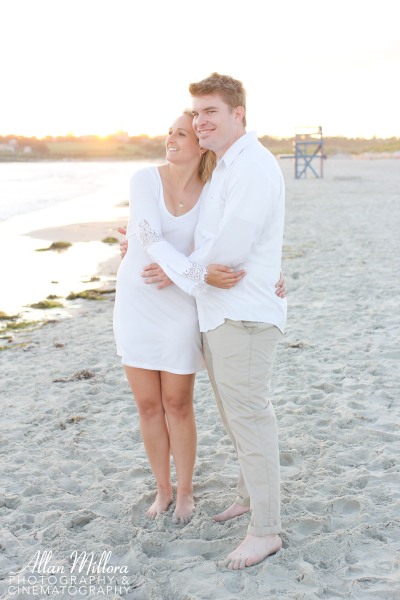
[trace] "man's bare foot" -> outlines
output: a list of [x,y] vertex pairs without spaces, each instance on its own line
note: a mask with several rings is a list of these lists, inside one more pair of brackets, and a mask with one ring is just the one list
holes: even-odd
[[222,566],[232,570],[237,570],[258,564],[267,557],[279,551],[282,546],[282,539],[276,534],[272,534],[260,537],[248,534],[241,544],[225,559],[218,562],[218,566]]
[[193,516],[195,508],[194,500],[192,494],[188,494],[182,495],[178,492],[177,497],[176,507],[173,516],[173,521],[176,523],[185,524],[189,523]]
[[250,510],[250,507],[235,503],[228,508],[228,509],[221,513],[213,516],[212,520],[216,522],[223,522],[244,514]]
[[153,520],[160,514],[166,511],[172,502],[173,498],[171,492],[164,492],[158,491],[156,498],[154,502],[147,511],[146,514],[148,518]]

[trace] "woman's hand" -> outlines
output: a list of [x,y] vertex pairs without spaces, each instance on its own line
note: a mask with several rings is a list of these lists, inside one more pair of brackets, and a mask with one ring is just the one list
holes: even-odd
[[281,298],[285,298],[286,294],[285,284],[284,277],[282,271],[281,271],[279,280],[276,284],[275,286],[276,290],[275,292],[277,296]]
[[216,264],[212,264],[207,266],[207,273],[206,280],[207,284],[216,287],[224,289],[229,289],[233,287],[245,276],[246,272],[243,270],[235,271],[231,268],[223,265]]
[[[125,238],[124,239],[120,241],[120,253],[122,259],[126,254],[128,247],[128,241],[125,236]],[[117,231],[123,235],[126,236],[126,228],[124,227],[119,227],[118,226]]]

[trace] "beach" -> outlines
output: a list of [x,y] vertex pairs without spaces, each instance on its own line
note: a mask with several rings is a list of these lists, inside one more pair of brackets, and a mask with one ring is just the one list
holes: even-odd
[[[294,180],[292,163],[281,160],[287,191],[283,264],[288,300],[288,325],[276,357],[271,394],[278,420],[281,468],[283,550],[254,567],[235,572],[218,567],[216,562],[230,553],[246,535],[249,514],[223,524],[212,522],[211,517],[234,501],[238,468],[232,445],[224,431],[205,370],[196,376],[195,407],[198,430],[198,448],[194,479],[196,510],[192,521],[184,526],[172,523],[173,506],[153,522],[146,519],[145,512],[154,497],[154,482],[140,436],[137,410],[115,350],[112,327],[113,293],[107,293],[98,301],[77,299],[66,302],[68,311],[47,313],[42,325],[16,332],[0,352],[2,413],[0,443],[2,474],[0,501],[0,590],[4,599],[47,596],[148,600],[336,600],[341,598],[400,600],[400,433],[399,380],[400,164],[398,160],[327,159],[324,179]],[[108,209],[98,218],[40,224],[27,230],[30,245],[70,238],[73,244],[94,244],[93,248],[129,214],[119,195],[117,212]],[[112,247],[96,267],[100,285],[112,289],[119,260],[118,248]],[[52,256],[59,265],[66,253]]]

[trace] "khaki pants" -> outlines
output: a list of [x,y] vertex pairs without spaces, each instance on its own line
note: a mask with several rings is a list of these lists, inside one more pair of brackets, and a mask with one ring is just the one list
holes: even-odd
[[253,535],[260,536],[279,532],[281,528],[280,515],[280,483],[278,438],[276,420],[274,410],[269,398],[270,379],[277,346],[282,334],[276,326],[264,323],[245,321],[234,321],[226,319],[224,323],[215,329],[203,334],[204,354],[209,375],[223,423],[235,447],[240,467],[236,502],[250,507],[252,514],[248,532]]

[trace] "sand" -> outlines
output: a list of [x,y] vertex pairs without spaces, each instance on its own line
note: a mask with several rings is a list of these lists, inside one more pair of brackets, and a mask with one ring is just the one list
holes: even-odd
[[31,231],[26,234],[31,237],[44,240],[55,241],[62,235],[63,240],[71,243],[82,242],[100,241],[105,238],[110,237],[118,237],[117,227],[122,224],[120,220],[107,221],[94,223],[90,222],[79,223],[66,225],[62,227],[57,227]]
[[[57,597],[124,598],[139,600],[305,600],[350,598],[392,600],[400,598],[400,522],[399,293],[400,170],[398,161],[328,161],[324,180],[295,181],[286,164],[287,204],[284,262],[289,308],[287,332],[279,348],[274,372],[272,396],[279,424],[282,476],[283,550],[259,565],[237,573],[221,569],[215,564],[239,543],[246,533],[248,514],[226,524],[213,524],[209,517],[234,499],[237,465],[231,444],[223,431],[206,373],[197,375],[195,401],[199,436],[194,485],[197,508],[193,520],[184,527],[172,523],[173,508],[152,522],[145,519],[145,510],[153,499],[154,483],[141,440],[137,412],[114,347],[112,328],[113,297],[107,295],[102,302],[77,302],[73,318],[63,318],[34,331],[17,334],[20,344],[0,353],[2,409],[1,460],[3,477],[0,500],[1,536],[1,590],[6,599],[28,597],[22,582],[34,598],[44,597],[41,582]],[[81,573],[74,561],[74,552],[87,552],[87,563],[80,557]],[[88,565],[91,552],[96,564]],[[9,577],[19,571],[19,580]]]

